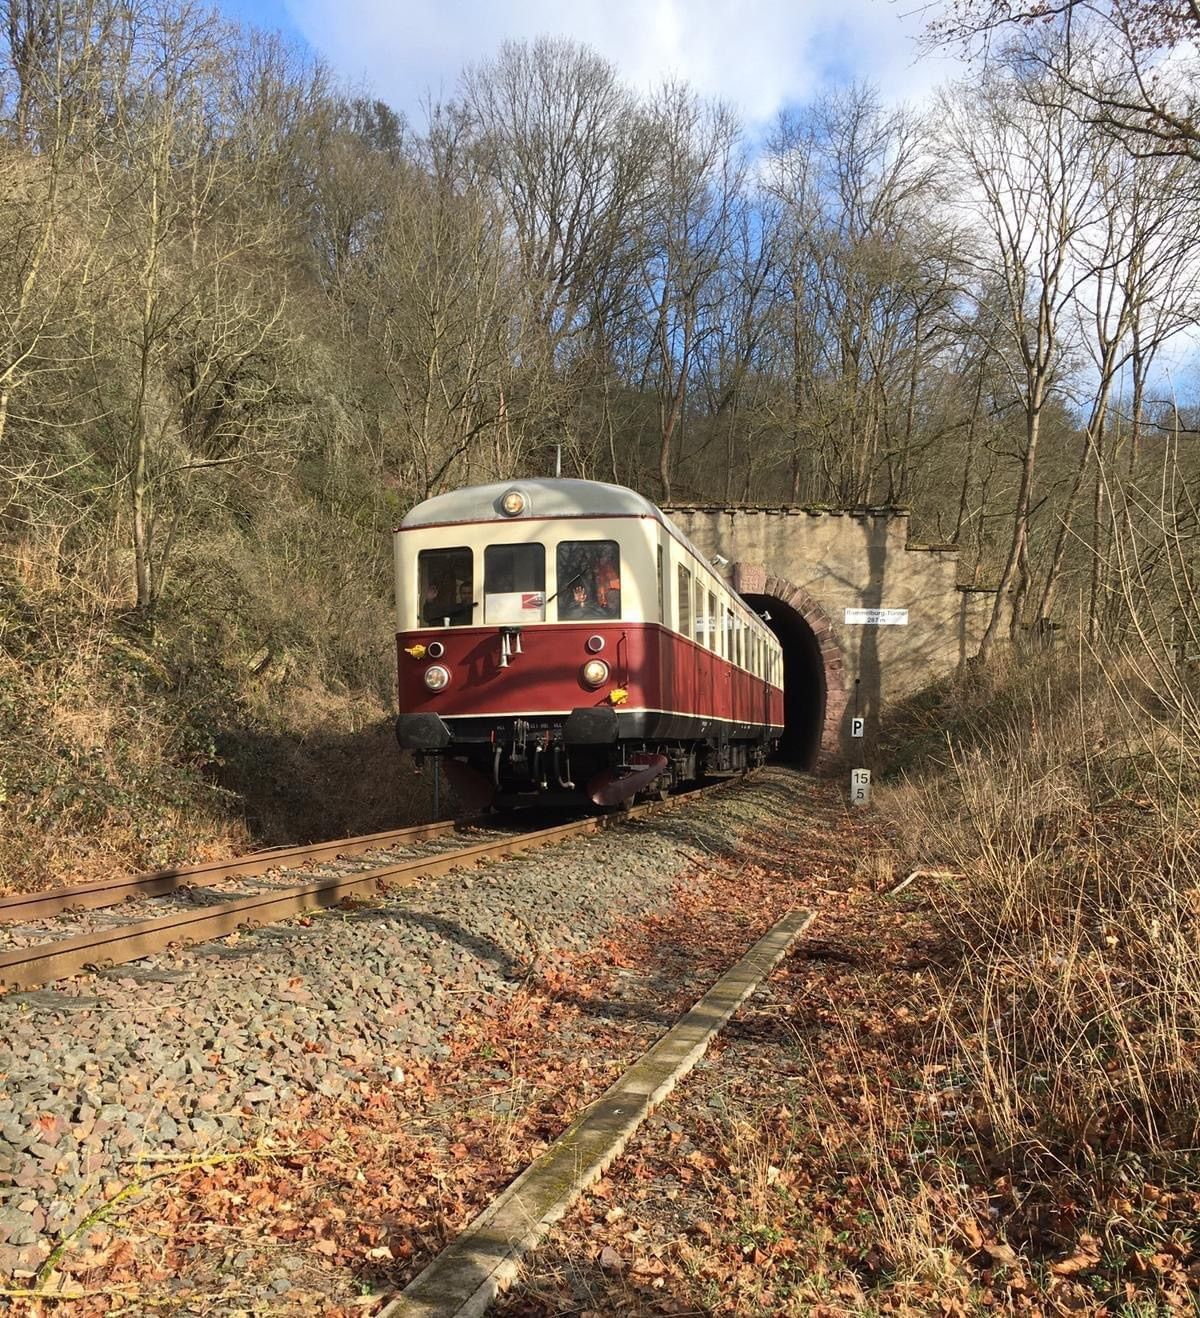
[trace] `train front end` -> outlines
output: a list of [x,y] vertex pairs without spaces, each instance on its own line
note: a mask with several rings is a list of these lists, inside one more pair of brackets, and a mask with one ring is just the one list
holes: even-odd
[[647,626],[646,594],[654,601],[653,507],[632,492],[591,482],[559,480],[477,487],[433,498],[413,509],[396,533],[399,743],[419,756],[440,755],[452,784],[468,804],[579,800],[601,789],[600,777],[626,778],[632,767],[621,752],[639,720],[621,716],[650,706],[659,663],[653,628]]

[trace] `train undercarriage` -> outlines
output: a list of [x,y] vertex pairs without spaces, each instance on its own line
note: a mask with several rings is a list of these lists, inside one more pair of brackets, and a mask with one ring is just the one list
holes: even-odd
[[431,715],[401,716],[396,727],[401,746],[413,751],[419,763],[437,756],[447,779],[468,809],[556,805],[577,806],[585,800],[600,808],[627,808],[639,800],[661,798],[687,784],[743,772],[764,763],[772,744],[763,728],[722,725],[712,720],[696,737],[629,735],[660,730],[656,727],[637,726],[627,714],[619,722],[611,710],[586,708],[561,719],[441,719]]

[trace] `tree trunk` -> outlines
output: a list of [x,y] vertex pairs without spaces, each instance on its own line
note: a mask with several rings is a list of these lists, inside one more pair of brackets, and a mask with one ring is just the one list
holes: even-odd
[[1027,423],[1027,443],[1022,465],[1022,472],[1014,518],[1012,542],[998,588],[991,619],[980,646],[979,656],[985,663],[989,660],[1002,626],[1006,605],[1009,610],[1009,635],[1014,634],[1019,625],[1015,602],[1009,599],[1026,546],[1028,537],[1028,520],[1045,385],[1044,380],[1038,378],[1033,385]]
[[1038,614],[1040,619],[1047,619],[1052,609],[1063,564],[1075,506],[1095,448],[1093,436],[1104,428],[1107,420],[1107,409],[1110,385],[1105,381],[1086,429],[1077,469],[1061,519],[1050,566],[1047,575]]

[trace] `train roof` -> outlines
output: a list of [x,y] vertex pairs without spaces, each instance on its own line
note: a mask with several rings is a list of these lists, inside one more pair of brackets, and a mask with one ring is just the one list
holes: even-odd
[[500,499],[512,489],[519,490],[529,500],[525,518],[544,518],[610,516],[650,517],[667,525],[666,518],[656,506],[643,496],[625,487],[591,480],[563,478],[514,479],[513,480],[459,489],[427,499],[410,510],[401,523],[402,528],[486,521],[512,521],[500,509]]
[[[535,519],[603,517],[638,517],[656,520],[702,564],[708,567],[708,560],[687,536],[651,501],[631,489],[614,484],[575,478],[530,478],[466,487],[435,496],[414,506],[401,521],[399,530],[425,527]],[[528,507],[519,519],[508,517],[501,511],[500,500],[514,488],[526,496]],[[723,583],[728,591],[768,634],[754,612],[728,583]]]

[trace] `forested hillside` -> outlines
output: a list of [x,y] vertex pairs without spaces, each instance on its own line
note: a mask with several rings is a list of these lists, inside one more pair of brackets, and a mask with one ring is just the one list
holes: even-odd
[[1002,587],[989,646],[1048,617],[1081,621],[1091,637],[1130,626],[1129,595],[1173,591],[1170,567],[1190,558],[1191,346],[1199,289],[1200,172],[1185,138],[1140,151],[1133,123],[1096,117],[1096,77],[1120,92],[1130,71],[1104,62],[1104,42],[1038,28],[922,111],[887,105],[861,85],[784,115],[765,136],[747,134],[732,108],[673,83],[636,96],[600,57],[560,39],[502,47],[415,123],[344,87],[315,59],[180,0],[4,0],[0,55],[0,701],[4,726],[0,883],[81,873],[98,854],[146,865],[248,826],[267,841],[393,818],[399,793],[386,719],[392,668],[388,530],[414,500],[461,483],[554,470],[634,485],[656,499],[911,505],[918,539],[958,544],[965,580]]

